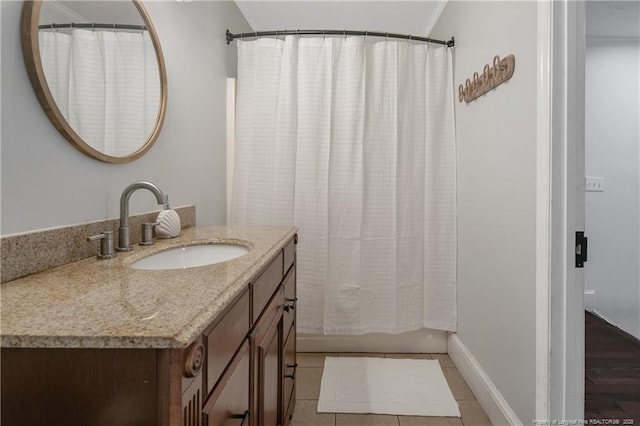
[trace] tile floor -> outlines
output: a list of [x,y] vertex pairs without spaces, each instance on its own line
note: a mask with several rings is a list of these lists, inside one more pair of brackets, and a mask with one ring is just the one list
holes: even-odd
[[[491,426],[490,422],[477,400],[447,354],[421,354],[345,353],[297,353],[298,366],[297,373],[297,399],[296,406],[290,426]],[[454,396],[460,406],[461,418],[427,417],[384,415],[339,414],[318,414],[316,411],[325,356],[355,356],[405,358],[438,359]]]

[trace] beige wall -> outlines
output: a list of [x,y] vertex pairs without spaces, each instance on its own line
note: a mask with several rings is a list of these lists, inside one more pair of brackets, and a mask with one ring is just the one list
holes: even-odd
[[537,11],[536,2],[450,1],[431,34],[434,38],[445,39],[456,36],[454,76],[455,89],[475,72],[481,73],[485,64],[490,63],[495,55],[514,54],[516,59],[515,73],[510,81],[470,104],[456,103],[456,117],[458,178],[458,335],[518,416],[523,424],[530,424],[534,416],[535,404],[535,363],[536,167],[536,109]]
[[[164,53],[168,76],[168,107],[164,127],[154,147],[142,158],[132,163],[117,165],[101,163],[82,154],[71,146],[51,125],[36,99],[25,71],[20,44],[20,17],[23,2],[5,1],[1,2],[1,113],[1,234],[8,234],[109,218],[119,217],[119,195],[127,185],[138,180],[154,181],[169,195],[173,206],[196,204],[199,224],[220,224],[226,221],[225,139],[226,135],[225,109],[226,77],[235,75],[235,45],[227,46],[224,36],[227,27],[235,32],[249,31],[250,27],[232,1],[199,2],[152,1],[145,4],[158,31]],[[131,213],[158,209],[152,194],[139,193],[132,197]]]

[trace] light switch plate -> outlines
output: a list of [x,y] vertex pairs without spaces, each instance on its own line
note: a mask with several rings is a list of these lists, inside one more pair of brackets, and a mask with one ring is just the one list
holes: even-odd
[[585,191],[588,192],[603,192],[604,190],[604,177],[586,177],[585,186]]

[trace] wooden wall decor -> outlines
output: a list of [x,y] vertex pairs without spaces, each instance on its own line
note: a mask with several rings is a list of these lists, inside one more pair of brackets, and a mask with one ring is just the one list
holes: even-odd
[[514,73],[515,67],[515,59],[514,55],[510,54],[501,60],[497,54],[493,60],[493,65],[485,65],[481,76],[477,72],[473,74],[473,79],[467,79],[464,85],[462,84],[459,85],[459,102],[464,102],[469,103],[484,94],[510,79]]

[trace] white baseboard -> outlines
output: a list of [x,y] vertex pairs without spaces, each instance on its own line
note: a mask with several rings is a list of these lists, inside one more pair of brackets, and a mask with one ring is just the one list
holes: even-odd
[[490,419],[493,425],[521,425],[522,423],[502,395],[459,337],[455,334],[450,334],[448,340],[448,354],[471,389],[480,404]]
[[447,333],[443,331],[427,329],[422,329],[396,335],[381,333],[375,333],[359,336],[297,334],[297,352],[373,352],[396,353],[447,353]]
[[615,322],[605,315],[600,311],[599,310],[594,308],[591,312],[598,317],[615,327],[624,331],[625,330],[621,327]]
[[597,309],[593,309],[592,313],[596,316],[600,318],[608,323],[614,327],[631,336],[636,339],[640,339],[640,333],[635,333],[629,330],[622,327],[618,324],[605,315]]

